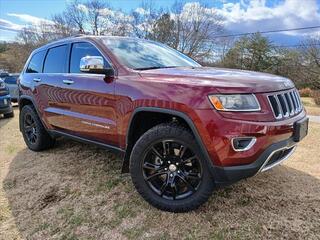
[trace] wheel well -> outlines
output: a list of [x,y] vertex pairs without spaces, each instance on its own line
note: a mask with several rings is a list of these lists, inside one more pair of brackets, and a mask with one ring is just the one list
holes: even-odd
[[33,107],[33,102],[31,100],[26,98],[23,98],[19,100],[19,107],[20,111],[25,105],[32,105]]
[[135,114],[130,123],[129,129],[127,137],[127,144],[126,151],[122,168],[123,173],[129,171],[129,163],[130,157],[133,147],[139,138],[146,132],[153,127],[162,123],[166,123],[175,122],[178,124],[183,126],[188,129],[192,132],[192,131],[186,121],[182,118],[173,114],[158,112],[154,112],[142,111]]

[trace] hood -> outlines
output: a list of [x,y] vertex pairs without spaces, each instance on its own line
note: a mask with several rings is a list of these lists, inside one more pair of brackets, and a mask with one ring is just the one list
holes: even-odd
[[176,68],[167,68],[141,71],[140,75],[144,78],[155,81],[165,81],[169,83],[171,82],[185,84],[200,86],[212,87],[221,93],[242,93],[246,92],[255,93],[279,91],[295,87],[292,81],[286,78],[270,74],[257,72],[222,68],[202,67],[197,68],[185,67],[178,67]]

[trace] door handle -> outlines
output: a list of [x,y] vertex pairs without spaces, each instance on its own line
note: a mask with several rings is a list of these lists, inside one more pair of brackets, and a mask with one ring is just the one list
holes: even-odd
[[41,79],[39,78],[34,78],[33,81],[36,82],[41,82]]
[[68,80],[63,80],[63,83],[69,85],[74,83],[74,81],[72,80],[70,80],[66,79]]

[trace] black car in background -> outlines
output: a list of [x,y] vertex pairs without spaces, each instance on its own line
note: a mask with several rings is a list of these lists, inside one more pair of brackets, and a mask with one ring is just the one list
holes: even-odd
[[8,87],[7,87],[5,83],[1,78],[0,80],[0,114],[3,114],[5,119],[6,118],[13,117],[14,115],[14,114],[11,102],[11,98]]
[[17,80],[19,76],[18,72],[17,74],[9,74],[9,75],[2,78],[4,81],[6,85],[9,90],[10,95],[11,97],[11,101],[15,103],[18,102],[19,91],[18,87]]

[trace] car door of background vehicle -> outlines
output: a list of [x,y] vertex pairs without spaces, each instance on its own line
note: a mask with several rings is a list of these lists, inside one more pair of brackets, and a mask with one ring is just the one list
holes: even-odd
[[[57,88],[60,88],[55,109],[48,109],[52,112],[58,112],[58,117],[52,119],[51,123],[62,130],[74,135],[112,145],[117,147],[118,143],[116,124],[116,119],[114,90],[115,86],[113,81],[109,82],[105,82],[105,75],[101,74],[90,74],[80,72],[80,58],[87,56],[103,56],[94,45],[88,42],[76,42],[70,45],[69,74],[64,74],[62,79],[57,84]],[[111,67],[105,59],[104,60],[106,66]]]

